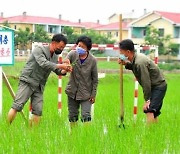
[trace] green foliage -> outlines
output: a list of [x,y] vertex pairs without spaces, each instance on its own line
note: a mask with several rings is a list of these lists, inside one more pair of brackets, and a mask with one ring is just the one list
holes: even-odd
[[36,25],[36,31],[33,33],[31,33],[29,28],[27,27],[26,26],[25,30],[20,29],[22,28],[18,29],[19,30],[15,32],[15,44],[16,48],[27,49],[27,46],[33,42],[50,42],[50,39],[47,33],[43,28],[42,26],[38,25]]
[[67,39],[69,44],[75,44],[76,40],[77,40],[78,36],[77,34],[74,34],[74,30],[70,27],[63,27],[62,29],[62,33],[66,35]]
[[170,43],[168,49],[169,47],[169,52],[172,54],[170,55],[177,56],[179,52],[179,44]]
[[43,26],[39,25],[36,25],[36,29],[34,34],[33,32],[30,37],[32,38],[32,41],[37,42],[50,42],[50,39],[47,33],[44,29]]
[[180,70],[180,63],[167,63],[163,64],[162,63],[158,64],[159,68],[163,70],[169,71],[176,70]]
[[98,34],[96,31],[92,30],[87,30],[82,34],[85,35],[89,36],[92,40],[93,44],[113,44],[116,42],[113,40],[110,39],[112,38],[102,35]]
[[70,27],[66,27],[68,26],[64,27],[63,26],[62,33],[65,34],[67,37],[68,43],[71,44],[75,44],[77,40],[77,37],[78,39],[79,35],[73,32],[75,31]]
[[160,48],[158,48],[159,52],[159,54],[164,54],[166,53],[168,49],[168,45],[166,44],[170,43],[171,35],[168,35],[161,37],[160,32],[159,30],[151,26],[148,26],[146,30],[145,43],[149,45],[156,45]]
[[93,30],[87,30],[83,29],[82,32],[82,34],[78,34],[74,33],[74,30],[70,27],[64,27],[62,31],[65,35],[66,33],[66,35],[68,39],[68,43],[73,44],[76,42],[77,38],[81,35],[85,35],[91,38],[94,45],[95,44],[114,44],[115,42],[115,40],[111,40],[111,39],[112,38],[108,37],[98,34],[99,33]]
[[31,42],[30,34],[30,30],[27,26],[24,31],[23,29],[22,31],[21,27],[16,33],[15,31],[15,45],[18,49],[19,47],[23,49],[27,49],[27,44]]

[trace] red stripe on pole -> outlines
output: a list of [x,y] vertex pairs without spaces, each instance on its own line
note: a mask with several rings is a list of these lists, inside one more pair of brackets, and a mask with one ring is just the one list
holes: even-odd
[[62,92],[62,88],[60,86],[58,89],[58,93],[61,94]]
[[135,89],[134,94],[135,97],[138,97],[138,91],[139,90]]
[[112,47],[113,49],[114,45],[115,44],[107,44],[106,47]]
[[29,110],[30,111],[32,111],[32,105],[30,101]]
[[98,47],[98,50],[104,51],[105,49],[105,47]]
[[137,108],[138,107],[134,106],[134,114],[137,114]]
[[59,64],[63,63],[62,62],[62,58],[63,57],[59,56],[58,61]]
[[60,102],[58,102],[58,109],[61,109],[62,107],[62,103]]
[[96,44],[92,44],[92,47],[98,47],[100,45]]
[[155,64],[158,64],[158,57],[155,57],[154,62],[155,60]]
[[114,47],[113,50],[119,50],[119,47]]

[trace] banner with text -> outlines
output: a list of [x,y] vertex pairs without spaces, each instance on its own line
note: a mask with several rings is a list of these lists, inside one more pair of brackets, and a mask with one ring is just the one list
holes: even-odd
[[14,31],[4,30],[0,30],[0,66],[7,65],[14,65]]

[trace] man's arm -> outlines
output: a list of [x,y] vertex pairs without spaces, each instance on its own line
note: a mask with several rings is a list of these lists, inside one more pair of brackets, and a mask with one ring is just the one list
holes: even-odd
[[148,70],[148,66],[147,66],[144,64],[140,65],[137,67],[137,69],[138,73],[140,77],[140,83],[142,87],[145,101],[148,101],[150,99],[151,95],[151,82],[150,75]]
[[39,65],[40,66],[44,69],[46,70],[50,70],[55,72],[56,74],[56,72],[58,73],[61,71],[58,69],[68,70],[69,66],[68,65],[64,63],[65,64],[57,64],[52,62],[48,60],[47,59],[47,58],[44,53],[42,48],[41,47],[37,47],[33,52],[34,53],[32,53],[35,58],[36,61]]

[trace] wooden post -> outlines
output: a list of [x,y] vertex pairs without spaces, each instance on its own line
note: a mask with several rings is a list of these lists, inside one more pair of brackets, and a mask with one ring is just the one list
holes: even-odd
[[[4,72],[2,70],[2,74],[6,85],[7,86],[10,93],[13,99],[15,99],[15,94],[6,76]],[[24,120],[27,121],[25,116],[23,110],[20,112]]]
[[[123,66],[124,65],[120,64],[120,116],[121,124],[123,124],[124,118],[124,110],[123,95]],[[120,14],[119,17],[119,41],[122,41],[122,14]],[[123,126],[124,128],[124,125]]]

